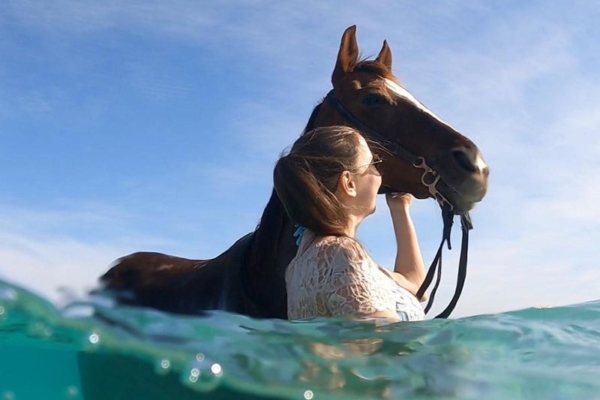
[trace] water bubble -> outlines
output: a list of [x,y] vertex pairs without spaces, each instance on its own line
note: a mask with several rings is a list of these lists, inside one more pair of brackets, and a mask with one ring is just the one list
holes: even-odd
[[222,367],[220,366],[221,365],[216,363],[211,366],[211,371],[214,375],[218,377],[222,375]]
[[3,316],[5,313],[5,308],[2,306],[0,306],[0,316]]
[[88,337],[90,343],[94,344],[98,344],[100,340],[100,338],[98,334],[96,333],[94,333],[90,335],[89,338]]
[[187,370],[183,374],[181,377],[181,381],[187,386],[199,392],[206,392],[214,390],[220,385],[220,379],[223,374],[223,370],[220,364],[212,362],[203,357],[200,353],[201,357],[196,356],[196,361],[192,362]]
[[196,356],[196,360],[200,362],[203,361],[204,361],[205,357],[204,354],[200,353],[199,352]]
[[154,369],[156,374],[162,375],[167,375],[171,368],[171,364],[170,360],[166,359],[160,359],[162,360],[158,360],[156,364]]
[[200,370],[196,368],[192,368],[192,369],[190,372],[189,380],[192,384],[193,383],[197,382],[199,377],[200,377]]
[[310,390],[306,390],[304,393],[304,399],[308,400],[312,400],[314,397],[314,393]]

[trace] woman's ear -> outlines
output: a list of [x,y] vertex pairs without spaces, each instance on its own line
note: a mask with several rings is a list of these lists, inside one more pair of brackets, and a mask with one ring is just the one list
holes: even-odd
[[339,177],[338,187],[341,192],[346,195],[350,197],[357,197],[356,183],[354,179],[352,174],[348,171],[343,171]]

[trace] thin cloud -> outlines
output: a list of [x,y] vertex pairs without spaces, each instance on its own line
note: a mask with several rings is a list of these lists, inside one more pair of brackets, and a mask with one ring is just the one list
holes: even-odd
[[66,287],[73,291],[81,293],[96,286],[96,281],[99,274],[112,261],[110,257],[121,253],[124,248],[116,246],[106,246],[86,243],[66,237],[59,237],[55,235],[38,239],[32,239],[30,235],[17,235],[0,232],[0,256],[1,260],[0,271],[9,280],[36,292],[51,300],[57,301],[61,299],[60,288]]

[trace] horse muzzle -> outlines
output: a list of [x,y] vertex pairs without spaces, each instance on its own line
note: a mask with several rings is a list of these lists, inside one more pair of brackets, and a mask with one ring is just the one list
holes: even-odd
[[[489,167],[483,159],[477,147],[474,146],[469,148],[460,147],[456,148],[449,152],[449,156],[443,159],[440,166],[435,165],[444,172],[439,179],[439,184],[435,187],[443,197],[453,206],[455,213],[461,213],[471,210],[476,204],[482,200],[487,192],[489,173]],[[431,193],[436,199],[435,193]]]

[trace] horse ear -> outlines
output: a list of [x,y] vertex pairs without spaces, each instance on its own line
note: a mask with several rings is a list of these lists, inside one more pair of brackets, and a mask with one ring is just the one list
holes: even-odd
[[358,47],[356,39],[356,24],[346,29],[342,37],[337,60],[332,76],[332,83],[334,84],[341,79],[344,74],[352,71],[354,68],[358,60]]
[[391,72],[392,68],[392,56],[391,51],[388,44],[386,40],[384,40],[382,49],[380,50],[379,54],[375,60],[385,65]]

